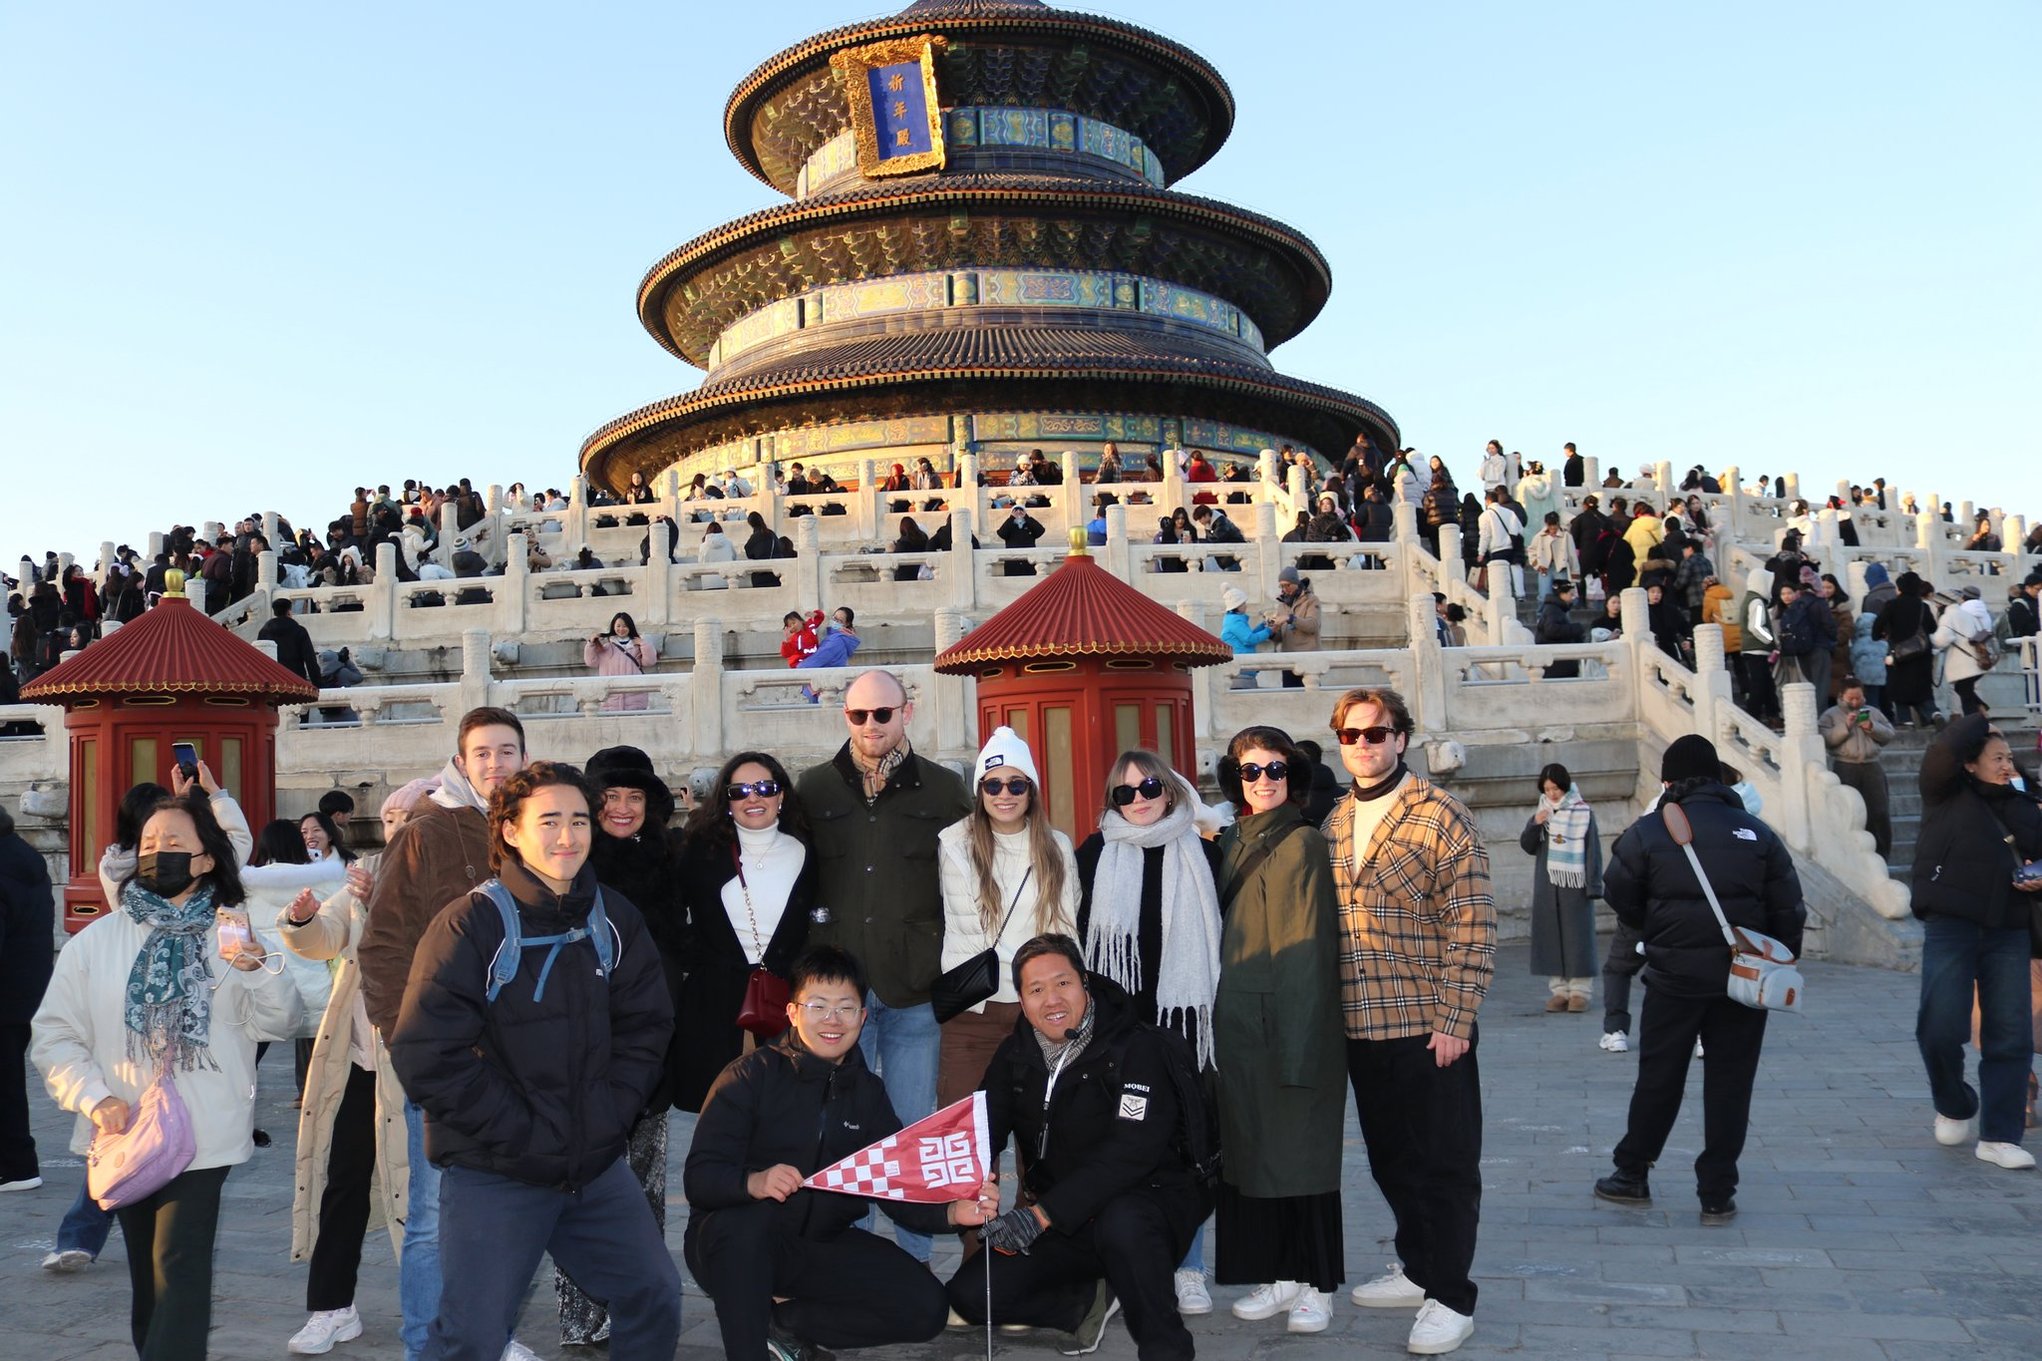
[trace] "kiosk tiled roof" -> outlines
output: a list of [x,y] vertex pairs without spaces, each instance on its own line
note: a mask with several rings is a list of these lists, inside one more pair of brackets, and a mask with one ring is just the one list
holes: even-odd
[[1054,572],[935,658],[935,669],[946,674],[968,674],[980,666],[996,661],[1088,657],[1169,659],[1193,666],[1216,665],[1232,659],[1232,650],[1223,641],[1105,571],[1084,551],[1076,548]]
[[253,696],[278,705],[316,700],[317,688],[198,611],[182,596],[166,596],[158,605],[21,689],[25,701],[61,703],[84,698],[150,694],[208,694]]

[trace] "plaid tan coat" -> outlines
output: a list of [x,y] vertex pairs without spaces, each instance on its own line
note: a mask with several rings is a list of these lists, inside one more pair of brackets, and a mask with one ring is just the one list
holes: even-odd
[[1414,773],[1392,797],[1395,803],[1375,830],[1361,863],[1355,861],[1353,827],[1356,802],[1351,792],[1336,805],[1324,824],[1341,908],[1341,1008],[1348,1038],[1382,1040],[1436,1032],[1467,1040],[1493,972],[1496,920],[1487,851],[1471,813],[1451,795]]

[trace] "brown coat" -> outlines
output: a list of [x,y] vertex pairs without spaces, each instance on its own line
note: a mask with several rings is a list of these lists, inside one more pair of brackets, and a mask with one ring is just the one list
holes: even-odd
[[394,1029],[417,943],[442,908],[466,895],[490,877],[488,827],[482,813],[471,807],[450,808],[430,797],[421,801],[408,821],[400,827],[383,854],[357,950],[364,999],[371,1024],[386,1038]]
[[1321,620],[1321,602],[1316,593],[1305,587],[1288,602],[1279,602],[1272,612],[1272,622],[1279,632],[1279,652],[1313,651],[1320,648]]

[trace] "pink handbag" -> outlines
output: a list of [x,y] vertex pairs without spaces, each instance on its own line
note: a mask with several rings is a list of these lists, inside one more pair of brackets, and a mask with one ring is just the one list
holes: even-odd
[[142,1094],[126,1130],[118,1134],[96,1132],[88,1152],[88,1190],[102,1210],[111,1211],[151,1196],[187,1168],[195,1155],[195,1139],[188,1112],[170,1076],[171,1064],[166,1060],[163,1069]]

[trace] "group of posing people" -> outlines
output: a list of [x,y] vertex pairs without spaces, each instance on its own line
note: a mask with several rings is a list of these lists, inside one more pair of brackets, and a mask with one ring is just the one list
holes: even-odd
[[[363,1333],[353,1298],[374,1186],[394,1240],[406,1357],[519,1357],[514,1324],[542,1253],[556,1263],[561,1341],[667,1361],[680,1329],[680,1277],[663,1241],[669,1110],[700,1112],[685,1166],[688,1268],[713,1299],[730,1356],[925,1340],[949,1324],[996,1323],[1054,1329],[1068,1354],[1090,1352],[1118,1314],[1147,1358],[1190,1357],[1185,1315],[1210,1311],[1205,1223],[1214,1219],[1212,1277],[1248,1288],[1233,1313],[1323,1331],[1345,1274],[1339,1177],[1346,1094],[1354,1092],[1375,1176],[1395,1214],[1400,1267],[1354,1291],[1359,1304],[1414,1309],[1413,1352],[1449,1352],[1472,1332],[1480,1140],[1476,1015],[1490,976],[1495,923],[1486,852],[1467,809],[1403,765],[1412,719],[1394,691],[1348,692],[1331,717],[1354,788],[1319,828],[1305,821],[1313,766],[1287,733],[1259,726],[1235,735],[1218,770],[1232,818],[1150,751],[1115,758],[1097,831],[1076,846],[1049,825],[1032,749],[1003,727],[979,751],[969,784],[907,743],[912,701],[896,676],[872,670],[845,691],[846,742],[796,779],[768,752],[735,753],[676,831],[670,790],[636,748],[597,751],[584,768],[528,759],[517,716],[491,707],[465,714],[452,760],[385,801],[385,849],[334,867],[340,879],[250,891],[258,837],[206,769],[135,802],[131,845],[110,855],[114,907],[62,950],[32,1025],[31,1056],[60,1104],[80,1117],[75,1148],[129,1127],[159,1077],[177,1087],[198,1137],[187,1166],[116,1213],[129,1245],[133,1343],[145,1359],[204,1354],[223,1181],[251,1152],[257,1046],[307,1036],[292,1255],[310,1263],[306,1322],[289,1349],[316,1355]],[[1015,1146],[1014,1185],[995,1175],[935,1208],[883,1200],[894,1241],[867,1232],[869,1204],[802,1185],[813,1172],[976,1090],[985,1091],[994,1149]],[[931,999],[990,953],[990,990],[939,1021]],[[966,1233],[965,1264],[946,1286],[926,1270],[932,1234]],[[323,994],[289,959],[322,962]]]

